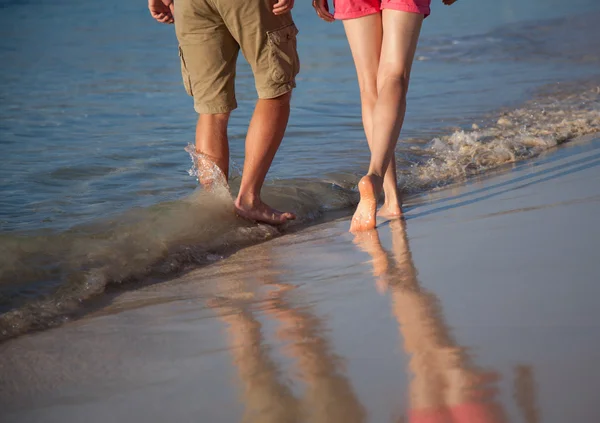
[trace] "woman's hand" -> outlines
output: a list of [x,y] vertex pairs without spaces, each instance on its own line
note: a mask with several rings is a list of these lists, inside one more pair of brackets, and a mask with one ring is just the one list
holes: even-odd
[[333,16],[329,11],[328,1],[326,0],[313,0],[312,4],[315,9],[318,16],[322,19],[327,22],[332,22],[335,20]]

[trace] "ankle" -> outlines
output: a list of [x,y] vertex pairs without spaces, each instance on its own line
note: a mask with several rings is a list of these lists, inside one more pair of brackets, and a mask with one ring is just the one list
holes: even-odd
[[387,201],[387,199],[386,199],[383,204],[382,207],[383,210],[392,211],[398,210],[402,210],[402,207],[400,202],[396,201]]
[[257,206],[262,203],[260,196],[253,193],[240,193],[235,201],[236,207],[250,207],[252,208]]
[[400,196],[396,189],[386,189],[384,186],[384,206],[391,207],[400,206],[401,202]]
[[375,173],[369,173],[365,176],[370,179],[374,186],[378,195],[382,194],[384,181],[384,177]]
[[372,179],[373,182],[379,184],[383,185],[383,176],[377,173],[373,172],[370,172],[365,175],[366,176]]

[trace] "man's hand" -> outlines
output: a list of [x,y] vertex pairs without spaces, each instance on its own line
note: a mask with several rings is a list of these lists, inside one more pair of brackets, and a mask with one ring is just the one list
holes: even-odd
[[335,20],[333,16],[329,11],[328,1],[326,0],[313,0],[312,4],[318,16],[322,19],[327,22],[332,22]]
[[449,6],[450,5],[454,4],[457,0],[442,0],[442,1],[444,4]]
[[173,0],[148,0],[148,6],[150,13],[153,18],[159,22],[163,23],[172,24],[174,21],[173,13],[174,15],[174,5]]
[[276,15],[281,15],[287,13],[291,11],[294,5],[294,0],[276,0],[277,2],[273,7],[273,13]]

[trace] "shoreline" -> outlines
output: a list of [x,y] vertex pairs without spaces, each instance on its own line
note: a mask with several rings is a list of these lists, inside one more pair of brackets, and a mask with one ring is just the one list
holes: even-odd
[[169,281],[121,293],[109,306],[60,327],[15,338],[0,345],[0,411],[6,422],[51,422],[124,420],[187,421],[194,416],[216,422],[240,421],[243,416],[265,421],[301,420],[311,409],[327,422],[388,421],[390,416],[422,414],[434,406],[451,413],[465,412],[463,378],[496,375],[473,389],[497,392],[484,404],[468,406],[500,422],[517,420],[533,410],[544,415],[544,422],[593,421],[597,416],[593,386],[598,376],[595,351],[599,344],[596,276],[600,270],[596,257],[600,229],[595,221],[600,209],[600,138],[591,138],[561,147],[532,161],[426,195],[410,205],[404,221],[381,221],[378,230],[357,238],[348,233],[349,218],[341,218],[240,250],[223,260],[191,271]]
[[[54,296],[26,304],[23,308],[12,310],[0,315],[0,344],[25,334],[41,331],[83,318],[89,313],[105,307],[116,297],[131,289],[135,290],[181,277],[187,273],[221,261],[242,250],[280,237],[297,233],[312,227],[352,216],[352,207],[321,213],[319,216],[280,228],[259,224],[244,223],[243,237],[237,236],[236,230],[221,234],[221,241],[217,240],[203,246],[197,246],[192,250],[188,247],[181,248],[181,254],[172,256],[169,263],[158,262],[151,264],[149,270],[145,270],[138,276],[129,276],[115,284],[91,273],[84,276],[87,280],[83,286],[74,288],[81,290],[78,295],[63,299],[59,309],[63,310],[47,314],[57,300]],[[433,193],[449,190],[478,181],[483,181],[520,166],[526,166],[529,161],[536,160],[541,156],[551,156],[558,149],[592,141],[600,136],[599,132],[584,135],[542,151],[534,159],[524,159],[501,164],[480,174],[473,174],[435,189],[407,195],[404,207],[406,216],[415,207],[420,205]],[[231,222],[243,222],[240,218],[231,215]],[[222,194],[223,201],[229,195]],[[422,212],[415,216],[425,216]],[[11,321],[16,323],[11,328]],[[232,242],[226,240],[232,237]]]

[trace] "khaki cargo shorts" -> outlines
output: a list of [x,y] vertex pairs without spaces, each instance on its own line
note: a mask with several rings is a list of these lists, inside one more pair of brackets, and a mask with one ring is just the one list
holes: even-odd
[[236,63],[240,47],[253,72],[258,98],[265,99],[278,97],[292,90],[295,86],[295,77],[298,73],[300,65],[296,47],[297,30],[290,13],[277,17],[271,12],[275,0],[175,0],[175,27],[178,40],[184,86],[189,95],[193,96],[195,110],[202,114],[226,113],[236,108],[235,88]]

